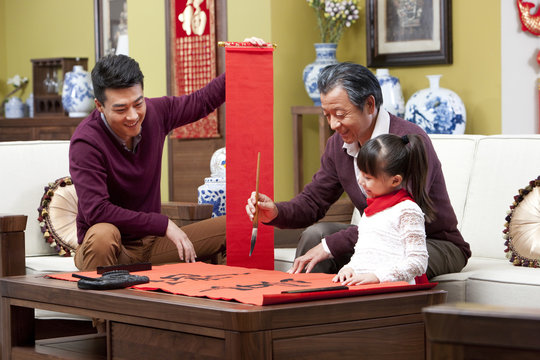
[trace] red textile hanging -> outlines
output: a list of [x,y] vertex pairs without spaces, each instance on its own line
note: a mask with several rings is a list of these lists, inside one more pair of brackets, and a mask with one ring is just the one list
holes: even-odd
[[273,227],[259,223],[257,240],[252,257],[249,256],[252,223],[245,212],[245,205],[256,185],[256,175],[257,153],[261,153],[260,166],[259,191],[273,198],[274,191],[273,186],[274,170],[273,155],[273,47],[269,44],[265,47],[256,47],[248,43],[226,43],[226,144],[227,154],[226,177],[226,211],[227,265],[273,270],[274,266],[273,249],[274,245],[273,238],[274,234]]
[[[191,93],[203,87],[216,77],[216,55],[215,28],[215,5],[214,0],[209,0],[202,2],[196,2],[185,0],[176,0],[172,3],[171,34],[175,34],[170,45],[172,56],[172,70],[174,81],[174,95],[178,96]],[[171,135],[172,138],[214,138],[220,136],[219,131],[217,111],[214,111],[206,117],[194,123],[174,129]]]

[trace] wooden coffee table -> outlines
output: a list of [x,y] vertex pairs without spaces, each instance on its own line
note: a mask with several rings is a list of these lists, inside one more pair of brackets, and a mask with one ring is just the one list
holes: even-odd
[[[78,290],[76,283],[28,275],[0,278],[1,304],[2,359],[40,358],[109,359],[169,359],[190,358],[213,359],[360,359],[425,359],[425,336],[421,309],[427,306],[443,303],[447,293],[439,290],[423,290],[266,306],[256,306],[224,301],[126,289],[107,291]],[[101,335],[42,341],[34,341],[34,308],[49,310],[108,320],[107,332]]]

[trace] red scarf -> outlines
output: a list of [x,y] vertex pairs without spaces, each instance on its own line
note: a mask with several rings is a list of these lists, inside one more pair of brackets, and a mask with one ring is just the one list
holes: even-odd
[[414,201],[408,192],[404,189],[400,189],[395,191],[388,194],[379,196],[374,198],[367,198],[367,206],[364,211],[367,216],[371,216],[377,213],[393,206],[403,201],[408,200]]

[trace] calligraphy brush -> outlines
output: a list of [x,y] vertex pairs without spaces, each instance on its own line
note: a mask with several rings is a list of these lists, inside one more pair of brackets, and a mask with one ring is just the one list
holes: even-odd
[[255,197],[256,201],[255,206],[255,213],[253,219],[253,226],[251,238],[251,243],[249,255],[250,256],[252,255],[255,245],[257,237],[258,227],[258,212],[259,208],[258,207],[259,185],[260,163],[260,152],[258,152],[257,162],[256,179],[256,188]]

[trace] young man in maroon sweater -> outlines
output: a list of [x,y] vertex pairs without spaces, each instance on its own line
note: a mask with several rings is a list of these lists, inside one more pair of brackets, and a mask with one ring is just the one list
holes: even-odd
[[[431,278],[441,274],[461,271],[471,254],[469,244],[465,242],[457,228],[457,220],[449,199],[439,159],[427,134],[418,126],[388,113],[382,107],[382,92],[378,81],[370,70],[360,65],[349,63],[339,63],[322,69],[318,82],[321,98],[322,108],[330,126],[335,132],[328,140],[325,151],[321,159],[321,167],[313,177],[312,182],[305,186],[302,192],[288,202],[275,203],[266,195],[258,194],[259,218],[262,222],[282,228],[308,228],[302,233],[291,273],[302,271],[336,273],[351,258],[358,235],[356,226],[337,223],[314,223],[324,217],[328,209],[345,191],[355,206],[362,212],[366,206],[366,197],[358,183],[359,171],[355,163],[360,147],[368,140],[384,133],[390,133],[399,135],[418,134],[423,137],[428,155],[428,166],[427,191],[435,204],[436,220],[426,225],[427,245],[429,257],[427,276]],[[254,192],[246,205],[247,216],[253,217],[256,201]]]
[[75,265],[81,270],[95,270],[97,266],[143,262],[161,263],[179,261],[193,262],[198,257],[209,256],[225,250],[225,217],[220,217],[206,220],[180,228],[166,216],[161,214],[160,188],[162,155],[165,138],[172,129],[196,121],[210,113],[225,101],[225,74],[221,75],[193,94],[177,97],[145,98],[143,94],[143,75],[136,61],[124,55],[114,55],[99,59],[92,72],[96,108],[77,128],[71,139],[69,155],[70,171],[78,197],[77,232],[79,245],[75,255]]

